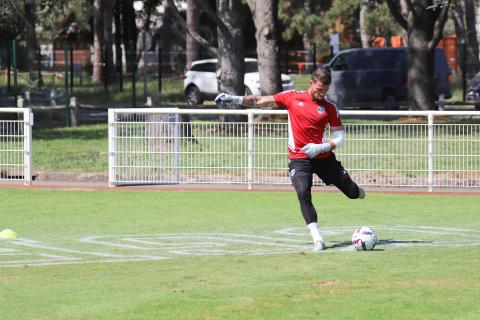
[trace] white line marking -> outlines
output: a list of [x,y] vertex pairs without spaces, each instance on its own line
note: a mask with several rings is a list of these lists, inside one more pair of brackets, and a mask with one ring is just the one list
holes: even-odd
[[11,241],[12,244],[33,248],[37,248],[50,250],[55,251],[73,253],[78,254],[91,255],[103,257],[123,257],[122,255],[93,252],[75,250],[57,247],[45,245],[40,244],[38,241],[28,239],[24,238],[17,238],[18,240]]
[[[284,254],[306,251],[310,253],[312,244],[306,227],[293,227],[273,231],[273,236],[243,233],[194,233],[88,236],[75,241],[96,249],[94,251],[78,250],[78,243],[72,242],[72,248],[56,246],[25,238],[3,239],[0,243],[0,267],[29,266],[46,266],[67,264],[106,263],[161,260],[188,255],[202,256],[213,255],[251,255]],[[414,246],[451,247],[480,246],[480,235],[476,230],[445,227],[417,226],[381,226],[371,226],[376,231],[380,241],[377,247],[397,249]],[[350,242],[351,234],[359,226],[343,226],[341,227],[324,227],[320,229],[327,239],[327,250],[321,253],[330,253],[350,251],[355,251]]]

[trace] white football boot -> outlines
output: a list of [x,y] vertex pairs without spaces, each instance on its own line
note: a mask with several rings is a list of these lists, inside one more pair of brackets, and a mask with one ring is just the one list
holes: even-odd
[[317,252],[325,250],[325,243],[323,239],[324,238],[321,238],[315,241],[314,240],[313,251]]

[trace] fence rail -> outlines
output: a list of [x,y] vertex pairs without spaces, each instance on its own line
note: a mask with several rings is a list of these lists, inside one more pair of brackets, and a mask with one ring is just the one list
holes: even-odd
[[[210,110],[141,108],[137,109],[109,109],[109,185],[199,183],[242,184],[251,189],[255,185],[278,185],[291,183],[287,173],[288,155],[287,142],[288,128],[286,111],[274,110]],[[336,151],[336,155],[359,184],[367,186],[417,187],[426,188],[431,191],[435,188],[480,188],[480,113],[476,111],[345,111],[340,112],[345,119],[346,144]],[[247,122],[222,122],[211,118],[217,116],[242,115],[247,117]],[[210,115],[210,120],[188,120],[195,115]],[[470,118],[477,121],[465,121]],[[316,179],[315,184],[322,184]],[[398,119],[391,120],[392,115]],[[390,120],[384,121],[387,116]]]
[[32,138],[33,114],[29,108],[0,108],[0,180],[17,180],[24,181],[25,184],[31,184],[32,170]]

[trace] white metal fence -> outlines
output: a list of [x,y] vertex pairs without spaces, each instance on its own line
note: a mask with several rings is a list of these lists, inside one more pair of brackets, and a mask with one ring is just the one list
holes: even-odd
[[[109,185],[138,184],[213,183],[232,184],[244,184],[250,188],[256,185],[274,185],[290,183],[287,171],[288,157],[287,141],[288,131],[286,110],[207,110],[145,109],[109,109]],[[346,144],[335,152],[337,157],[360,185],[368,186],[421,187],[431,191],[435,188],[480,188],[480,112],[433,111],[429,112],[389,111],[341,111],[346,129]],[[241,115],[247,118],[247,122],[221,122],[216,119],[218,115],[228,116]],[[190,116],[195,116],[196,120],[188,121]],[[201,116],[210,118],[201,120]]]
[[0,108],[0,180],[17,180],[24,181],[25,184],[31,184],[32,170],[32,162],[31,158],[32,152],[32,137],[33,115],[30,108]]

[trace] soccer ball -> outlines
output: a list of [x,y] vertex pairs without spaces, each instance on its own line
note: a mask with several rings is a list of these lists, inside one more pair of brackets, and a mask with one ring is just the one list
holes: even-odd
[[375,233],[371,228],[367,227],[362,227],[362,228],[355,230],[352,237],[352,241],[353,245],[357,251],[362,251],[373,250],[377,242],[377,238]]

